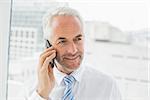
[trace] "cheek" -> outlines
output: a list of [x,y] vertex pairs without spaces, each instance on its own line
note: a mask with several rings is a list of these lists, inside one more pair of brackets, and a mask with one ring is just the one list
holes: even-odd
[[82,43],[78,45],[78,49],[80,52],[84,52],[84,44]]
[[58,48],[56,49],[57,53],[57,57],[61,58],[60,57],[65,53],[65,50],[61,48]]
[[[66,54],[69,47],[67,46],[63,46],[65,47],[59,47],[55,48],[57,52],[57,55],[60,57]],[[82,52],[83,54],[84,50],[84,45],[82,41],[80,44],[79,42],[76,46],[76,47],[78,50],[78,52]]]

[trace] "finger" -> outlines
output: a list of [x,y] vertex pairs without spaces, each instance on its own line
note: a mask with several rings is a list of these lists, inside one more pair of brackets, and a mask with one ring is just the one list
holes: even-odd
[[50,55],[50,56],[46,58],[41,69],[43,70],[47,70],[47,69],[49,65],[51,69],[52,68],[49,64],[52,60],[53,59],[54,59],[56,55],[55,51],[54,53]]
[[45,54],[45,53],[50,51],[55,49],[53,48],[55,47],[48,47],[50,48],[46,48],[43,52],[44,53],[41,53],[40,57]]
[[53,69],[49,64],[48,69],[48,74],[51,80],[54,81],[55,79],[53,71]]
[[44,52],[46,52],[55,48],[52,46],[50,47],[45,49]]
[[56,50],[52,50],[48,52],[47,52],[40,57],[40,63],[43,64],[46,58],[50,56],[52,54],[56,52]]
[[40,58],[41,63],[43,63],[45,61],[46,57],[50,56],[52,53],[56,52],[56,50],[53,50],[49,51],[42,55]]
[[51,66],[48,66],[48,74],[49,76],[53,76],[54,78],[53,69]]

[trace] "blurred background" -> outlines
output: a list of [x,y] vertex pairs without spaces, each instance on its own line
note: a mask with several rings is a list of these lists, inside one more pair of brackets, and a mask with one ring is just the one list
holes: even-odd
[[45,42],[44,43],[42,28],[42,17],[48,10],[52,10],[57,7],[67,6],[75,9],[79,11],[84,21],[84,30],[86,38],[85,42],[85,58],[83,62],[88,64],[92,67],[100,71],[105,72],[115,77],[119,86],[123,99],[124,100],[149,100],[150,79],[149,68],[150,54],[147,52],[150,52],[150,48],[148,45],[150,42],[150,33],[148,25],[149,22],[148,17],[148,5],[142,0],[130,0],[133,2],[123,0],[119,1],[101,0],[98,2],[95,0],[88,0],[85,2],[70,2],[69,0],[65,0],[65,2],[58,0],[29,0],[31,1],[23,0],[13,0],[11,8],[11,18],[9,40],[9,58],[7,95],[7,100],[27,100],[27,96],[32,95],[26,91],[33,88],[34,84],[30,83],[36,81],[36,77],[37,63],[40,53],[43,51]]

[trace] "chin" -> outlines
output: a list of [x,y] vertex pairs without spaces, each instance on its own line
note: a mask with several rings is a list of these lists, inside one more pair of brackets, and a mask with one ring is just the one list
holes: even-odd
[[69,74],[77,70],[80,66],[76,67],[70,68],[66,68],[66,71],[70,73]]
[[80,63],[76,64],[66,64],[65,68],[66,66],[66,70],[67,69],[71,71],[73,71],[79,68],[80,67]]

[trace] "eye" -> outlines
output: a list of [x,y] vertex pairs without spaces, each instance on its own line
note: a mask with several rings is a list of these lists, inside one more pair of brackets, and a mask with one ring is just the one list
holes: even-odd
[[78,41],[83,40],[81,39],[83,38],[79,37],[75,39],[77,40],[75,41]]
[[66,40],[62,40],[58,42],[58,44],[62,44],[66,42]]
[[77,38],[77,40],[82,40],[82,38]]

